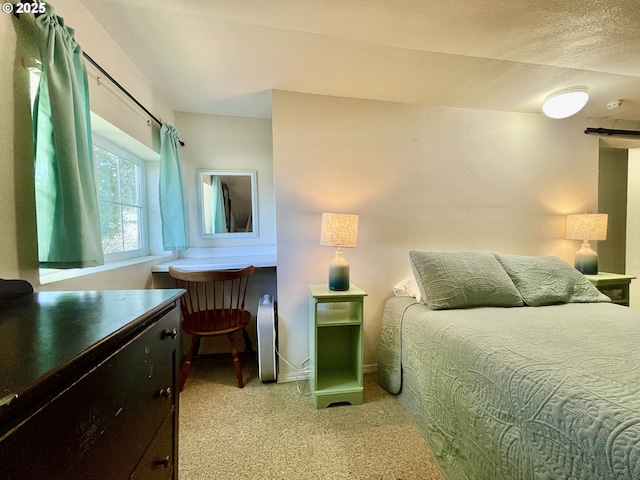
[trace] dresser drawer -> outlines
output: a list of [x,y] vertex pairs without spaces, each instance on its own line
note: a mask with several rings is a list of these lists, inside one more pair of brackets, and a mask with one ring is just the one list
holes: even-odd
[[179,310],[175,307],[157,321],[153,323],[79,379],[65,389],[56,397],[7,434],[0,442],[0,479],[22,480],[57,479],[104,479],[115,480],[128,478],[148,446],[149,442],[173,407],[175,399],[175,371],[176,353],[179,337],[166,334],[179,331]]
[[177,413],[173,409],[165,420],[148,448],[130,479],[135,480],[169,480],[177,477],[177,460],[174,450],[174,438],[178,433],[176,429],[177,424],[174,417]]

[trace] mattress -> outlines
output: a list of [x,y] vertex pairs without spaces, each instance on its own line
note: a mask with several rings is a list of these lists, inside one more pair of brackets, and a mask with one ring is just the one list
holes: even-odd
[[546,479],[640,479],[640,311],[608,303],[576,303],[535,307],[486,307],[435,311],[409,297],[395,297],[388,300],[384,308],[378,363],[379,384],[399,397],[423,433],[441,469],[449,480]]

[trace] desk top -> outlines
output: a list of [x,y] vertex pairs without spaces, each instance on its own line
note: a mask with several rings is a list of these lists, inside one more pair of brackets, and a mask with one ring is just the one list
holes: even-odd
[[173,266],[181,270],[189,271],[202,270],[233,269],[238,268],[243,268],[252,265],[257,268],[274,267],[277,265],[277,257],[275,253],[273,254],[239,255],[237,256],[218,256],[194,258],[181,258],[152,266],[152,272],[156,273],[169,272],[169,266]]

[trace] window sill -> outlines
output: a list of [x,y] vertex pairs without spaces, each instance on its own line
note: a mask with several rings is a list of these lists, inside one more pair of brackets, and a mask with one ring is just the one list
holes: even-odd
[[111,262],[107,264],[95,267],[81,268],[64,270],[60,269],[40,269],[40,284],[48,284],[60,281],[84,276],[103,272],[129,266],[157,260],[160,261],[165,261],[171,258],[173,254],[167,254],[163,255],[151,255],[132,258],[115,262]]

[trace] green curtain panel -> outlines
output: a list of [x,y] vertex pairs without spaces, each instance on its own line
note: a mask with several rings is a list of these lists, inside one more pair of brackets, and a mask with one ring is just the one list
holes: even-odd
[[48,4],[46,13],[34,19],[33,15],[23,15],[20,22],[31,27],[37,41],[42,63],[41,79],[34,105],[33,118],[35,153],[37,222],[40,267],[53,268],[78,268],[102,265],[104,261],[102,249],[97,195],[94,174],[87,75],[81,47],[74,39],[74,30],[66,26],[63,19],[55,15],[52,7]]
[[164,250],[185,250],[188,244],[187,239],[186,217],[184,208],[181,169],[178,151],[179,135],[175,128],[163,123],[160,133],[161,140],[159,185],[160,209],[162,224],[162,233]]
[[224,197],[220,177],[216,175],[211,176],[212,182],[212,223],[213,233],[225,233],[228,231],[225,213]]

